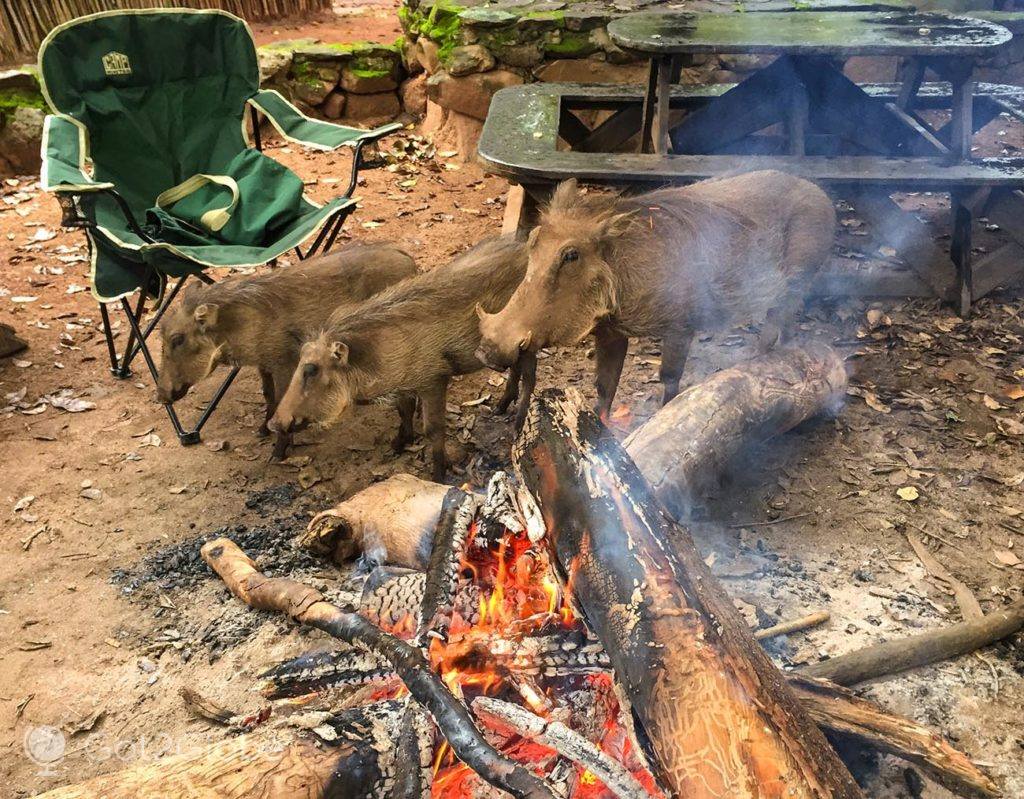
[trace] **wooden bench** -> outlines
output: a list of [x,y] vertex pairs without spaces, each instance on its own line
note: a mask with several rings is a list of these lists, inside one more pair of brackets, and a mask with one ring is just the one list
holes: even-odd
[[[949,192],[953,198],[955,235],[959,245],[953,255],[957,271],[923,231],[918,231],[920,243],[905,258],[913,273],[898,279],[889,274],[856,290],[849,280],[828,280],[829,287],[867,295],[961,295],[964,313],[971,298],[981,297],[1012,275],[1024,258],[1024,203],[1018,190],[1024,187],[1024,158],[980,158],[953,163],[945,156],[896,158],[867,155],[799,155],[719,153],[662,155],[615,151],[635,136],[640,127],[644,92],[642,86],[553,83],[533,83],[500,90],[494,97],[478,146],[479,156],[489,170],[523,187],[508,210],[506,228],[519,224],[547,197],[554,183],[572,177],[597,184],[648,187],[701,180],[725,174],[760,169],[780,169],[831,187],[845,196],[876,197],[862,204],[873,212],[870,222],[902,239],[906,228],[921,228],[920,222],[886,199],[894,191]],[[1024,88],[979,82],[975,88],[972,123],[975,132],[1003,113],[1024,121]],[[997,201],[1007,232],[1015,241],[1012,251],[993,254],[975,264],[970,263],[970,221]],[[673,86],[670,109],[682,115],[731,89],[732,85]],[[951,97],[949,83],[923,84],[915,99],[914,111],[949,108]],[[896,104],[899,84],[874,84],[863,87],[878,102]],[[574,111],[610,110],[611,116],[592,129]]]

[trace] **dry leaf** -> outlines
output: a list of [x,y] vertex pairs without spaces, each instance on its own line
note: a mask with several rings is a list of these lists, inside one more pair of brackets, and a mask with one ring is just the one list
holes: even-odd
[[218,441],[210,441],[206,442],[206,447],[211,451],[217,452],[222,451],[227,451],[230,446],[228,441],[224,440]]
[[989,395],[984,393],[982,400],[985,406],[991,410],[1000,410],[1005,407],[996,400]]
[[101,489],[90,487],[85,487],[80,492],[80,497],[91,500],[97,500],[102,497],[102,493]]
[[13,507],[13,511],[16,513],[26,510],[32,503],[35,499],[35,495],[26,495],[18,500]]
[[996,549],[993,550],[993,554],[998,561],[1003,564],[1009,566],[1018,566],[1021,562],[1017,555],[1010,550]]
[[1019,400],[1024,398],[1024,385],[1017,385],[1008,388],[1003,391],[1004,396],[1012,400]]
[[998,508],[1002,513],[1009,516],[1014,517],[1020,516],[1024,511],[1022,509],[1010,506],[1002,506]]
[[919,492],[917,488],[913,486],[907,486],[897,490],[896,492],[899,497],[905,501],[911,502],[917,500],[919,497]]
[[139,448],[146,447],[160,447],[162,443],[161,437],[155,433],[149,433],[143,436],[142,436],[138,444]]
[[182,485],[180,486],[173,486],[168,489],[170,494],[177,495],[183,494],[187,491],[188,485]]

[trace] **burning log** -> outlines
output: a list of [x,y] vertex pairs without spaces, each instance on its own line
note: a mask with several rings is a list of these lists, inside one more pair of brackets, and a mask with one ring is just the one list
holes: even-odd
[[968,653],[1003,639],[1024,629],[1024,600],[1020,600],[1006,608],[992,612],[980,618],[929,631],[913,636],[881,643],[802,668],[799,672],[805,676],[829,680],[840,685],[851,685]]
[[552,749],[589,770],[619,799],[648,799],[649,795],[644,788],[630,772],[612,758],[605,754],[594,744],[559,721],[548,721],[517,705],[488,697],[477,697],[472,704],[473,709],[485,724],[497,722],[498,727],[507,726],[526,738],[537,742]]
[[458,701],[431,670],[422,651],[384,632],[357,614],[346,612],[326,601],[319,591],[287,578],[267,578],[256,569],[254,563],[230,540],[221,538],[208,541],[201,549],[203,558],[225,583],[231,593],[251,607],[285,613],[300,623],[314,627],[344,641],[370,650],[389,661],[413,696],[430,714],[459,758],[490,784],[522,799],[555,799],[544,783],[524,768],[495,750],[483,737],[465,706]]
[[559,391],[546,391],[535,401],[512,454],[517,473],[536,500],[546,524],[548,543],[589,626],[603,643],[637,722],[637,732],[658,783],[675,795],[699,799],[728,796],[738,799],[803,798],[851,799],[862,795],[851,775],[803,708],[715,581],[688,533],[675,525],[660,508],[649,485],[619,443],[594,417]]
[[843,361],[835,350],[825,345],[813,343],[797,349],[778,349],[713,375],[681,393],[626,439],[623,445],[660,500],[677,519],[687,516],[694,500],[710,480],[717,479],[737,454],[754,444],[787,431],[838,402],[845,392],[847,379]]

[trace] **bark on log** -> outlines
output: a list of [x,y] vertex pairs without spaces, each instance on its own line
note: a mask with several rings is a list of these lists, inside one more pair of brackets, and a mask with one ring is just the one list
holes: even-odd
[[847,379],[843,361],[835,350],[825,345],[813,343],[799,349],[779,349],[713,375],[681,393],[626,439],[623,445],[661,501],[677,519],[687,517],[695,499],[710,480],[714,480],[739,453],[757,443],[784,432],[837,403],[845,393]]
[[959,796],[986,798],[999,796],[998,787],[963,754],[951,746],[944,738],[910,719],[889,714],[873,703],[854,695],[851,691],[826,681],[791,675],[788,682],[809,714],[831,737],[836,734],[851,737],[861,744],[899,757],[919,767],[930,777]]
[[321,630],[348,643],[367,648],[390,661],[412,695],[431,715],[458,757],[489,783],[522,799],[555,799],[544,783],[523,767],[505,757],[486,742],[465,706],[454,698],[437,675],[433,672],[421,651],[384,632],[357,614],[345,612],[325,600],[318,590],[286,578],[268,578],[257,570],[254,563],[231,540],[220,538],[205,543],[201,551],[203,558],[225,583],[231,593],[251,607],[284,613],[299,622]]
[[1020,600],[1003,609],[992,612],[979,619],[967,621],[904,638],[884,642],[802,668],[798,672],[805,676],[829,680],[840,685],[851,685],[965,654],[989,645],[1024,629],[1024,600]]
[[345,756],[336,750],[321,748],[311,742],[297,743],[276,752],[268,752],[252,737],[244,736],[200,751],[162,759],[43,793],[43,799],[164,799],[238,799],[263,796],[279,799],[320,799],[336,765]]
[[603,643],[632,708],[641,741],[658,782],[674,795],[691,799],[823,799],[851,799],[862,795],[851,775],[786,684],[712,576],[688,533],[675,525],[655,500],[652,489],[621,446],[594,416],[560,391],[546,391],[535,401],[512,455],[518,475],[534,496],[546,523],[548,542],[587,621]]
[[310,523],[306,534],[299,539],[299,545],[342,564],[361,554],[371,563],[377,565],[385,563],[421,570],[427,569],[431,546],[432,534],[438,522],[443,500],[451,487],[419,479],[409,474],[398,474],[372,485],[332,508],[316,515]]

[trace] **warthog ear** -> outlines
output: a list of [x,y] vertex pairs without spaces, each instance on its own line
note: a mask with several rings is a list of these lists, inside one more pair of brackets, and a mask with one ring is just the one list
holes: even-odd
[[613,215],[602,221],[599,227],[603,236],[614,237],[622,236],[629,228],[633,222],[634,212],[631,211]]
[[200,329],[208,329],[215,326],[218,318],[218,305],[211,303],[203,303],[196,307],[194,313],[194,318]]
[[571,207],[578,195],[578,184],[576,179],[572,178],[560,183],[553,194],[549,207],[552,209]]
[[338,363],[335,365],[347,365],[349,356],[349,349],[348,345],[340,341],[332,341],[330,347],[331,356]]

